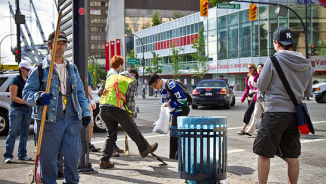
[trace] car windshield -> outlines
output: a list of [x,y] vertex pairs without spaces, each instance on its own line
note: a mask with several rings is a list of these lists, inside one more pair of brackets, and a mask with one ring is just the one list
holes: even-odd
[[203,81],[199,83],[198,87],[227,87],[225,82],[221,81]]

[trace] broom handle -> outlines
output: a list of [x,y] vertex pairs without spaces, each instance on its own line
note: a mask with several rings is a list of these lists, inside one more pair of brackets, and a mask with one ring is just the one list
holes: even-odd
[[[60,11],[58,17],[57,25],[55,35],[53,48],[51,58],[50,67],[49,71],[47,84],[46,89],[46,93],[49,94],[51,85],[52,74],[53,72],[53,68],[55,56],[57,46],[57,42],[59,33],[61,19],[62,15],[62,11]],[[35,175],[33,176],[36,176],[38,164],[39,156],[42,142],[44,126],[46,115],[47,109],[47,105],[44,105],[42,115],[41,124],[39,134],[37,150],[35,162]]]

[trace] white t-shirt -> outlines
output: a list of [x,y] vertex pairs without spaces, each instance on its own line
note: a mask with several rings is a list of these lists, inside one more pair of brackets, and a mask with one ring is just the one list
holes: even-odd
[[[61,93],[64,95],[66,95],[67,91],[67,83],[66,85],[67,78],[67,74],[66,63],[65,61],[61,64],[54,63],[54,66],[58,74],[60,83]],[[65,98],[66,97],[62,96],[62,100],[63,110],[67,109],[66,108],[66,106],[64,102]]]

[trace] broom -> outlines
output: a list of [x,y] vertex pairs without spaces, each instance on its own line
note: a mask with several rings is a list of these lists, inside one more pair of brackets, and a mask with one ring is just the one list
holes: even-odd
[[[28,177],[28,183],[35,184],[37,184],[42,183],[40,177],[38,173],[37,175],[37,171],[39,159],[41,146],[42,142],[44,126],[46,116],[47,106],[48,105],[44,105],[43,110],[40,128],[38,142],[37,146],[37,150],[35,162],[34,170],[32,170]],[[46,93],[49,94],[50,90],[51,84],[52,75],[54,62],[56,50],[58,37],[59,33],[60,24],[62,15],[62,11],[59,12],[59,13],[56,30],[55,34],[53,50],[52,51],[49,73],[48,78],[46,89]]]

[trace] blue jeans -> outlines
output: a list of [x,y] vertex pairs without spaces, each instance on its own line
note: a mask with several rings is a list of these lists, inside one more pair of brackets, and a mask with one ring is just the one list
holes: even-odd
[[26,150],[28,136],[29,128],[31,121],[31,112],[32,114],[31,108],[27,108],[11,107],[9,113],[9,130],[8,135],[6,141],[6,151],[3,155],[5,159],[8,158],[13,158],[13,152],[15,144],[16,137],[19,133],[19,139],[18,152],[17,157],[22,158],[23,158],[28,155],[27,154],[27,148]]
[[[43,183],[47,183],[56,184],[57,176],[57,155],[59,151],[64,157],[64,175],[65,179],[63,183],[76,184],[79,182],[78,167],[79,161],[81,156],[82,150],[80,138],[80,132],[82,128],[82,123],[77,116],[74,118],[65,118],[62,120],[58,120],[54,123],[45,122],[43,133],[43,137],[41,146],[40,157],[40,166],[41,176]],[[37,119],[38,133],[39,134],[40,123]]]

